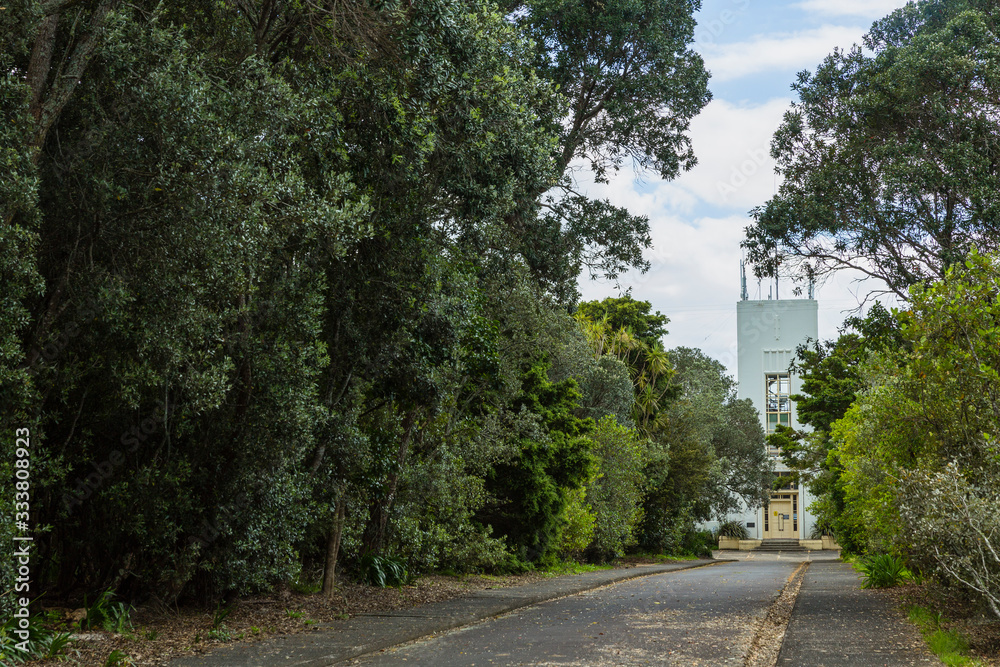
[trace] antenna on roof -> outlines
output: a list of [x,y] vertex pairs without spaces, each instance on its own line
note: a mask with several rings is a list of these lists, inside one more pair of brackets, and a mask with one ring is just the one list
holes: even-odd
[[746,301],[748,300],[748,296],[745,265],[745,260],[741,259],[740,265],[741,277],[741,300]]

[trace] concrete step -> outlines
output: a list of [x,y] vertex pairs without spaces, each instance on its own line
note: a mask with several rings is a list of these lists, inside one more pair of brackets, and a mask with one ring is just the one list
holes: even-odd
[[802,552],[807,550],[799,544],[799,540],[795,539],[766,539],[753,551],[774,552]]

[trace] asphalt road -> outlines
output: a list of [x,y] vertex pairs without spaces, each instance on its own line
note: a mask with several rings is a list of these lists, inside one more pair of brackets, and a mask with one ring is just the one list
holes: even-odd
[[351,665],[424,665],[437,667],[501,665],[584,665],[591,667],[610,665],[741,665],[751,642],[756,621],[763,616],[799,563],[791,560],[751,560],[722,562],[715,565],[627,581],[577,595],[536,605],[478,624],[351,661]]

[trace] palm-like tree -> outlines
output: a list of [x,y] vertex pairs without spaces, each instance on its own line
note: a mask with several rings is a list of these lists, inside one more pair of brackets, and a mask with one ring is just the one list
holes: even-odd
[[663,413],[669,389],[668,379],[673,372],[668,355],[660,345],[651,346],[638,338],[629,327],[622,327],[616,330],[612,329],[606,316],[596,322],[579,314],[576,320],[580,323],[597,359],[606,355],[616,357],[628,367],[633,384],[635,396],[633,411],[636,424],[647,435],[664,423],[665,417]]

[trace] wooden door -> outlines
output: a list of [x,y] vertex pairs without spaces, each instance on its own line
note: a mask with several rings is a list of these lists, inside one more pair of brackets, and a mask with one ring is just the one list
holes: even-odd
[[792,504],[791,500],[772,500],[769,505],[768,510],[768,530],[765,534],[765,538],[780,539],[791,539],[795,537],[793,526],[792,508]]

